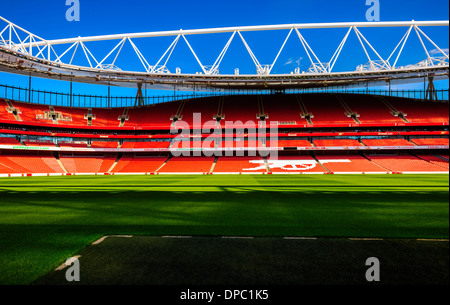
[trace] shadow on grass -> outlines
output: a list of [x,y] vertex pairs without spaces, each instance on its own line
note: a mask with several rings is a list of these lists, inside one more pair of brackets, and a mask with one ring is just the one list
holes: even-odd
[[129,190],[71,190],[1,191],[0,220],[0,265],[2,269],[0,276],[0,284],[26,284],[45,274],[100,237],[107,235],[137,235],[256,236],[374,237],[397,238],[448,238],[449,219],[448,190],[422,189],[411,191],[394,190],[332,189],[327,190],[287,189],[282,191],[274,189],[257,189],[250,187],[224,187],[208,191],[198,189],[184,190],[177,187],[170,191],[145,189]]

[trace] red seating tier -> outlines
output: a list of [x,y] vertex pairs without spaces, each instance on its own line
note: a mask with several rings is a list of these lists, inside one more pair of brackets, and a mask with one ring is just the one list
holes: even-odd
[[136,148],[136,149],[155,148],[168,148],[170,144],[170,142],[131,142],[127,141],[122,144],[121,148],[126,149],[131,149]]
[[265,120],[269,123],[271,121],[276,121],[280,124],[284,124],[288,125],[295,124],[307,124],[307,120],[301,117],[302,111],[298,102],[295,96],[285,96],[282,95],[278,96],[266,96],[262,97],[263,102],[264,114],[269,114],[269,119]]
[[354,111],[359,115],[358,120],[362,123],[376,123],[380,122],[391,123],[405,123],[402,119],[393,115],[388,107],[378,97],[367,95],[342,95],[344,101],[353,113]]
[[100,156],[97,157],[93,156],[86,157],[82,156],[68,156],[62,155],[60,158],[61,162],[69,173],[106,173],[111,167],[115,163],[116,158],[112,157],[108,157]]
[[434,123],[449,122],[449,102],[416,102],[406,101],[402,99],[398,98],[391,98],[387,101],[398,111],[400,111],[406,114],[406,119],[413,123]]
[[362,142],[363,143],[367,146],[414,146],[414,143],[412,143],[404,139],[363,139]]
[[153,173],[162,166],[167,159],[167,157],[122,157],[112,171],[114,173]]
[[362,146],[362,144],[357,141],[358,140],[350,139],[340,139],[334,140],[330,139],[326,139],[324,140],[313,140],[314,144],[318,147],[351,147]]
[[21,143],[14,138],[7,137],[9,138],[4,137],[0,137],[0,145],[22,145]]
[[448,146],[449,144],[449,138],[415,138],[411,139],[411,141],[420,146],[437,145]]
[[408,155],[404,156],[387,156],[380,155],[376,156],[368,156],[368,158],[374,162],[382,167],[394,172],[445,172],[446,170],[440,166],[433,164],[422,159],[417,158],[413,156]]
[[306,108],[306,110],[314,116],[311,120],[312,120],[313,124],[325,124],[329,125],[346,123],[351,124],[355,124],[355,121],[345,115],[346,110],[339,102],[335,95],[327,94],[329,95],[302,95],[301,99]]
[[213,164],[215,157],[172,157],[157,173],[209,173]]
[[325,169],[313,158],[309,156],[280,156],[276,159],[268,158],[268,164],[271,172],[274,173],[325,173]]
[[385,173],[389,171],[381,167],[365,158],[361,156],[318,156],[317,159],[330,171],[336,173],[342,172],[343,173],[357,173],[364,172]]
[[57,160],[51,155],[42,155],[38,156],[30,155],[0,155],[0,172],[7,173],[37,173],[41,174],[52,173],[62,173],[64,172],[57,162]]
[[262,157],[257,156],[255,157],[219,157],[216,165],[213,173],[265,173],[267,172],[264,161]]
[[93,141],[91,144],[91,148],[117,148],[118,146],[118,142],[100,141]]
[[223,109],[222,114],[225,115],[225,120],[221,120],[221,126],[226,126],[224,122],[231,122],[235,123],[240,120],[244,124],[248,121],[254,122],[257,125],[260,120],[256,118],[260,111],[258,105],[258,96],[228,96],[224,98]]

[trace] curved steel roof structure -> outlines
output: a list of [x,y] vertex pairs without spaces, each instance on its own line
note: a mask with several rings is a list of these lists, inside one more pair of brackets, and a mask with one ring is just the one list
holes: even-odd
[[[426,27],[449,27],[449,21],[370,22],[352,23],[332,23],[298,24],[235,27],[122,34],[52,40],[46,40],[16,25],[0,16],[0,18],[6,25],[0,33],[0,70],[8,72],[62,80],[136,88],[136,84],[148,84],[147,89],[172,89],[176,87],[180,90],[239,89],[272,89],[279,90],[295,88],[317,88],[329,86],[357,86],[376,85],[423,81],[424,78],[449,79],[449,55],[432,40],[421,28]],[[285,30],[287,35],[271,65],[262,65],[242,34],[247,32]],[[336,28],[347,29],[346,34],[328,62],[321,61],[301,33],[306,29],[334,29]],[[288,74],[273,74],[272,70],[287,42],[292,36],[297,36],[311,64],[307,71],[296,70]],[[230,37],[212,66],[205,66],[190,44],[187,37],[194,35],[220,34],[229,33]],[[241,74],[236,70],[234,74],[220,74],[219,68],[233,40],[241,40],[255,65],[256,74]],[[404,27],[406,32],[388,58],[383,58],[362,33],[360,28],[393,28]],[[352,31],[356,35],[367,59],[367,63],[361,63],[355,71],[334,71],[336,63]],[[198,64],[199,70],[195,73],[185,74],[178,69],[174,72],[167,69],[167,64],[179,41],[184,41]],[[173,41],[161,57],[152,66],[133,40],[140,38],[150,39],[156,37],[172,37]],[[415,33],[418,37],[426,55],[423,61],[405,66],[397,66],[400,57],[409,38]],[[130,44],[142,66],[143,71],[128,71],[126,67],[117,68],[115,64],[122,51],[125,44]],[[88,48],[86,43],[117,41],[113,49],[105,49],[102,59]],[[82,66],[73,61],[77,51],[84,54],[89,66]],[[435,49],[430,53],[425,44],[432,44]],[[57,53],[56,46],[62,50]]]

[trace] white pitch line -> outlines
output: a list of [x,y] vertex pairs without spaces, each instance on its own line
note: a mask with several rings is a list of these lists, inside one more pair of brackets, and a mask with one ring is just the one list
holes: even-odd
[[417,241],[432,242],[449,242],[449,239],[417,239]]
[[104,241],[107,237],[108,239],[108,236],[105,236],[92,243],[92,245],[97,245]]
[[168,238],[177,239],[188,239],[193,237],[191,236],[162,236],[162,238],[163,238],[170,239]]
[[75,261],[79,259],[81,256],[77,255],[79,256],[75,256],[70,258],[64,263],[54,270],[56,271],[60,271],[64,269],[70,265]]
[[383,241],[383,239],[381,238],[349,238],[349,240],[356,241]]
[[222,236],[223,239],[254,239],[254,237],[237,236],[236,236]]
[[318,240],[318,238],[314,237],[284,237],[285,240]]
[[99,239],[93,243],[91,244],[93,245],[97,245],[103,242],[106,238],[110,237],[119,238],[131,238],[134,236],[130,235],[112,235],[108,236],[104,236]]

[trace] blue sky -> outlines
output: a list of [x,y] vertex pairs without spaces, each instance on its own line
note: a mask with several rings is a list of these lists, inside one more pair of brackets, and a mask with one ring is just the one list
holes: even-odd
[[[366,0],[323,0],[319,1],[285,0],[272,1],[264,0],[248,0],[206,1],[202,0],[176,1],[131,0],[127,1],[101,0],[80,0],[80,22],[70,22],[66,21],[66,0],[2,0],[0,15],[20,26],[46,39],[69,38],[73,37],[123,33],[234,26],[304,23],[366,21],[366,11],[370,8],[366,4]],[[448,0],[380,0],[380,21],[435,20],[448,20],[449,4]],[[271,64],[289,31],[242,33],[261,64]],[[346,32],[345,28],[336,30],[309,30],[302,33],[319,58],[325,62],[330,59]],[[292,34],[272,73],[289,73],[298,67],[302,70],[308,69],[310,64],[298,38]],[[231,34],[220,34],[203,36],[186,36],[204,65],[212,65],[229,38]],[[255,67],[242,42],[236,36],[221,64],[221,73],[234,73],[234,68],[239,68],[241,73],[255,73]],[[405,33],[407,28],[396,29],[361,29],[361,31],[379,52],[386,59]],[[356,36],[353,32],[335,67],[335,71],[355,70],[357,65],[368,62]],[[169,62],[168,67],[173,72],[177,66],[181,68],[182,72],[192,73],[201,70],[185,43],[180,41]],[[150,63],[155,63],[171,43],[174,38],[158,38],[150,40],[135,40],[136,44]],[[411,37],[400,60],[399,65],[415,63],[427,58],[416,35]],[[127,56],[119,56],[116,66],[141,71],[143,68],[130,45],[125,45],[122,52]],[[448,50],[449,42],[448,28],[423,28],[424,32],[441,47]],[[86,44],[100,61],[119,41]],[[67,83],[37,79],[32,80],[33,87],[68,92]],[[0,83],[27,87],[28,81],[27,77],[6,75],[0,72]],[[107,94],[105,87],[76,84],[73,89],[79,93]],[[133,91],[114,88],[113,94],[134,95]],[[79,50],[75,58],[81,64],[89,65]],[[448,88],[448,80],[437,84],[441,88]],[[424,84],[408,85],[408,87],[422,89]],[[426,45],[431,50],[433,45]]]

